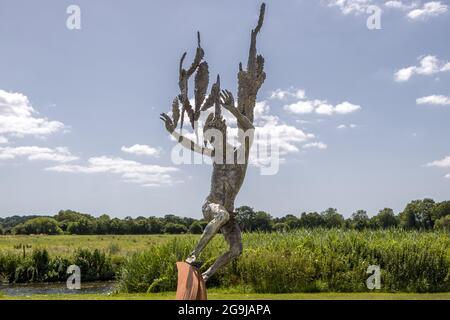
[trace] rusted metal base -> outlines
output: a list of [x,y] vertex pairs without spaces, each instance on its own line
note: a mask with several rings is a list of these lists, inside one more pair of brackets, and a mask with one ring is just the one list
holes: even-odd
[[189,264],[185,262],[177,262],[178,276],[178,283],[177,287],[176,300],[207,300],[206,286],[204,281],[199,270]]

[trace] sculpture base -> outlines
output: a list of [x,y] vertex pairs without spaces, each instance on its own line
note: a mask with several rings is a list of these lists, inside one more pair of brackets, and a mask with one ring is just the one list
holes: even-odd
[[185,262],[177,262],[178,276],[178,282],[177,287],[176,300],[207,300],[206,286],[201,274],[198,269],[189,264]]

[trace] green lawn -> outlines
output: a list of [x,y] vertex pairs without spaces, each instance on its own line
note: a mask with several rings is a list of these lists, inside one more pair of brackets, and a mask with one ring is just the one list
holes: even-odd
[[[429,293],[425,294],[409,293],[302,293],[280,294],[256,294],[226,293],[212,290],[208,294],[208,299],[213,300],[450,300],[450,292],[444,293]],[[54,295],[36,295],[23,297],[7,296],[0,295],[0,300],[175,300],[175,292],[164,292],[166,293],[144,294],[76,294]]]

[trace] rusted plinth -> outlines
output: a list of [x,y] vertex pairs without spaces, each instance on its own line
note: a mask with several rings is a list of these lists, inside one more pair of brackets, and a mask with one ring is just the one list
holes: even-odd
[[177,287],[176,300],[207,300],[207,295],[205,283],[198,269],[185,262],[177,262],[178,276],[178,283]]

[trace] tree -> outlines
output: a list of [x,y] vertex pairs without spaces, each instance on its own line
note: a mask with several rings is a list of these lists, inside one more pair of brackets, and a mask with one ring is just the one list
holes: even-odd
[[252,207],[246,206],[241,206],[236,209],[236,214],[237,214],[236,218],[242,231],[245,232],[250,232],[254,230],[254,222],[256,214]]
[[84,235],[94,234],[96,229],[96,222],[93,220],[84,217],[78,220],[79,221],[69,222],[69,223],[67,227],[67,232],[71,234]]
[[437,230],[443,230],[450,231],[450,215],[445,215],[447,216],[442,217],[435,222],[434,228]]
[[281,222],[286,224],[290,230],[292,230],[300,228],[301,224],[301,220],[295,216],[291,214],[287,214],[281,221]]
[[320,215],[324,218],[323,219],[325,227],[330,228],[340,228],[344,226],[345,222],[345,220],[343,216],[336,211],[338,210],[334,208],[330,208],[326,210]]
[[289,231],[289,227],[287,223],[279,222],[273,225],[272,229],[277,232],[285,232]]
[[76,211],[70,210],[60,210],[56,216],[55,214],[55,220],[58,221],[59,225],[64,232],[67,231],[68,227],[71,222],[77,222],[81,220],[82,219],[94,220],[95,219],[91,215],[80,213]]
[[102,215],[95,220],[97,220],[96,227],[97,225],[96,233],[99,234],[109,234],[110,232],[110,223],[111,219],[108,215],[104,214]]
[[253,230],[262,231],[268,232],[272,230],[271,222],[272,218],[269,214],[263,211],[259,211],[257,212],[256,212],[253,224]]
[[363,230],[369,227],[369,223],[370,221],[366,211],[362,210],[359,210],[352,214],[351,219],[351,225],[353,229],[359,230]]
[[164,233],[173,234],[180,234],[187,233],[187,227],[181,224],[171,223],[167,223],[164,227]]
[[13,228],[13,234],[43,234],[52,235],[61,234],[62,232],[61,228],[58,226],[58,222],[54,219],[49,217],[40,217],[29,220],[22,224],[20,224]]
[[433,217],[435,209],[435,204],[434,200],[430,199],[426,199],[422,200],[416,200],[409,203],[404,210],[400,215],[401,226],[406,229],[432,229],[434,225]]
[[203,229],[201,225],[198,221],[196,221],[192,223],[189,228],[189,233],[194,234],[201,234],[203,231]]
[[325,225],[325,220],[323,216],[316,212],[312,212],[308,213],[303,212],[301,215],[300,219],[300,223],[301,227],[306,228],[313,228],[324,227]]
[[434,207],[432,214],[434,221],[439,220],[439,219],[444,217],[450,215],[450,201],[442,201],[444,202],[437,203]]
[[379,228],[386,229],[390,228],[397,227],[399,223],[399,220],[392,209],[388,208],[384,208],[383,210],[380,210],[378,214],[371,219],[371,225],[375,228]]
[[154,217],[151,217],[146,220],[146,233],[153,234],[159,234],[163,233],[164,224],[162,220],[158,218]]

